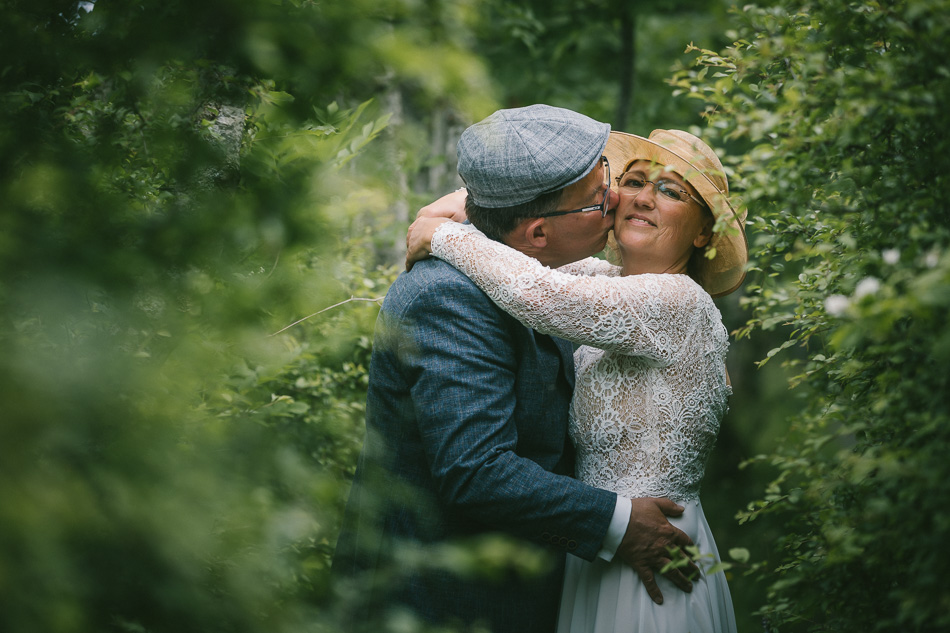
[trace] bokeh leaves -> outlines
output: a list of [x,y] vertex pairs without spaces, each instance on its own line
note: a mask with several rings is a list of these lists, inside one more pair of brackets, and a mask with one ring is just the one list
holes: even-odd
[[[6,2],[0,33],[0,99],[6,116],[0,124],[0,267],[0,393],[5,401],[0,450],[0,630],[268,631],[321,629],[335,617],[326,574],[341,499],[359,442],[365,374],[375,303],[352,304],[278,336],[270,335],[305,314],[388,285],[394,271],[376,267],[371,241],[362,232],[347,240],[354,209],[338,202],[348,194],[365,197],[366,168],[353,159],[378,140],[389,123],[376,98],[388,88],[415,84],[421,99],[428,88],[403,66],[392,66],[368,40],[412,41],[425,8],[410,2],[163,1]],[[453,57],[425,61],[433,85],[449,85],[463,74],[477,78],[481,66],[455,46]],[[462,111],[485,97],[446,99]]]

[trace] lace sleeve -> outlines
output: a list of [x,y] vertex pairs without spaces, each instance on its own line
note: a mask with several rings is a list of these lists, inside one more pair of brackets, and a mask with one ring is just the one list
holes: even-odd
[[629,355],[643,356],[664,364],[671,363],[697,326],[699,313],[703,308],[703,290],[686,275],[648,274],[620,277],[570,275],[541,265],[538,261],[498,242],[491,240],[469,225],[447,222],[437,229],[432,239],[433,254],[454,266],[471,278],[493,301],[528,327],[575,342]]
[[578,275],[591,276],[595,275],[614,276],[620,276],[621,269],[607,261],[593,257],[589,257],[579,261],[567,264],[556,269],[559,272],[572,275]]

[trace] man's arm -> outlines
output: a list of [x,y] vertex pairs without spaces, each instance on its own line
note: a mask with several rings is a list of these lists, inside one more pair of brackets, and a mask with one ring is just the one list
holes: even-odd
[[[505,315],[465,277],[437,260],[425,260],[408,275],[418,276],[417,295],[407,299],[399,321],[405,322],[411,334],[402,360],[408,369],[416,420],[429,466],[440,498],[448,507],[478,521],[542,543],[554,545],[588,560],[595,558],[614,510],[617,495],[582,484],[574,478],[551,473],[533,460],[519,455],[519,440],[526,445],[514,418],[516,409],[530,412],[531,441],[543,443],[547,435],[564,438],[569,397],[560,363],[540,364],[529,379],[536,382],[516,387],[516,381],[526,379],[519,371],[519,349],[527,343],[516,338],[522,327]],[[561,447],[540,445],[540,454],[550,448],[560,454]],[[555,400],[560,411],[550,411]]]

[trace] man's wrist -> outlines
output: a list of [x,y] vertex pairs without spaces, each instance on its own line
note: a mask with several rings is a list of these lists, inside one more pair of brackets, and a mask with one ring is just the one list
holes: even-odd
[[612,560],[626,532],[630,519],[632,505],[629,499],[618,494],[613,515],[602,543],[601,549],[596,556],[602,559],[608,561]]

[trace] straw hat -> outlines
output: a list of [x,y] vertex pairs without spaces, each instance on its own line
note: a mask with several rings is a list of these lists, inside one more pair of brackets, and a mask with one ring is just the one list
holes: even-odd
[[648,160],[678,174],[696,189],[716,219],[726,218],[726,229],[713,235],[708,248],[716,248],[714,259],[699,258],[697,281],[711,296],[718,297],[731,293],[740,286],[745,276],[745,265],[748,259],[748,252],[744,226],[745,212],[739,215],[729,202],[728,182],[721,163],[713,150],[696,136],[680,130],[654,130],[648,138],[616,131],[611,131],[604,153],[617,173],[624,173],[634,161]]

